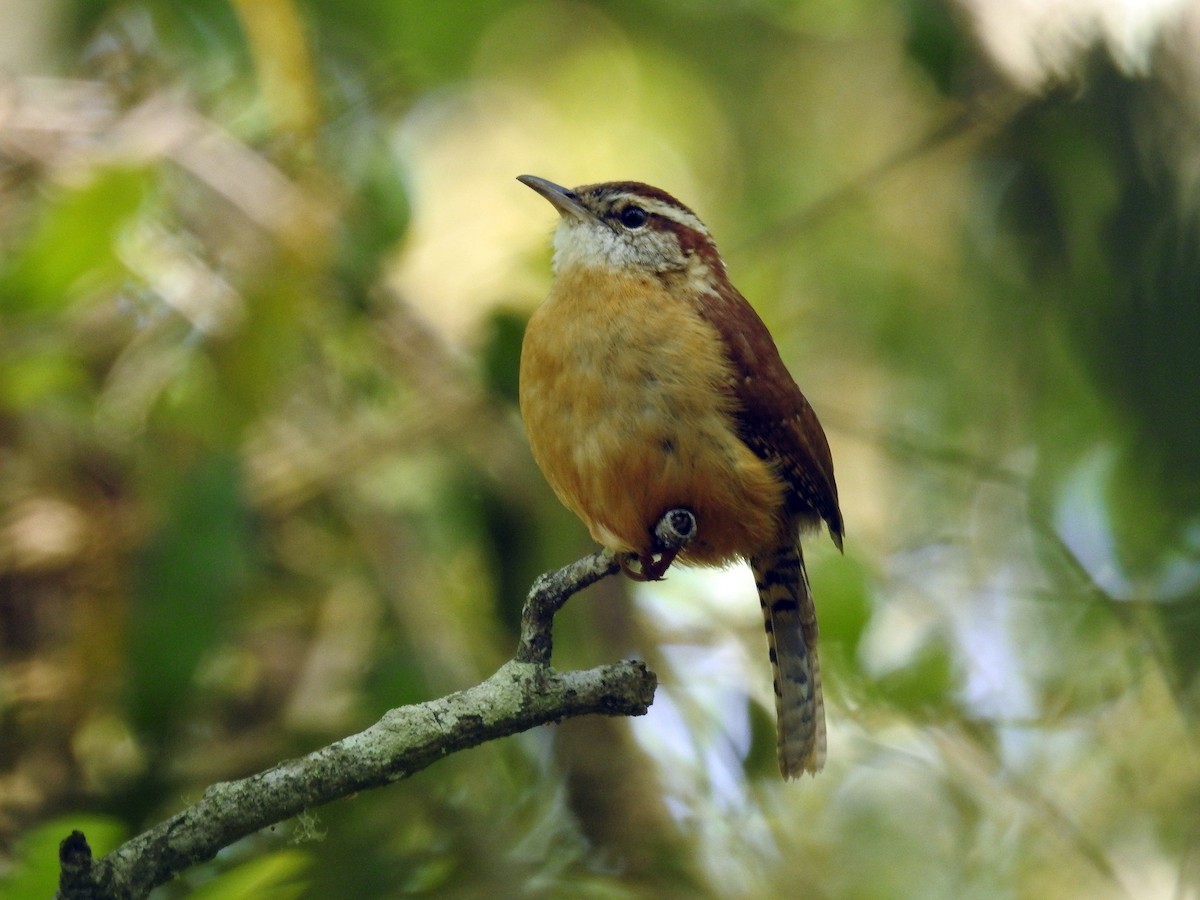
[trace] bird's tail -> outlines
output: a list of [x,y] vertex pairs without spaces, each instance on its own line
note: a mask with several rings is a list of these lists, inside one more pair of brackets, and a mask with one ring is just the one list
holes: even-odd
[[750,559],[759,593],[773,670],[778,722],[778,761],[784,779],[795,778],[806,772],[814,774],[823,767],[826,753],[826,732],[819,660],[817,647],[818,629],[816,612],[798,540],[792,536],[782,538],[778,546]]

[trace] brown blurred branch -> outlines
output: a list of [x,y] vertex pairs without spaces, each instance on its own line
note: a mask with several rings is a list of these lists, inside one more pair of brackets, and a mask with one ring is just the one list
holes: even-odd
[[[286,761],[248,778],[212,785],[199,801],[96,861],[82,832],[73,832],[60,845],[60,898],[140,898],[194,864],[212,859],[221,849],[254,832],[331,801],[406,778],[449,754],[541,725],[590,714],[630,716],[645,714],[653,699],[658,679],[642,662],[629,660],[584,671],[559,672],[549,667],[553,616],[574,593],[619,570],[617,559],[605,550],[538,578],[527,597],[517,655],[481,684],[436,700],[391,710],[373,726],[298,759]],[[695,535],[695,521],[689,512],[672,510],[665,514],[656,533],[664,550],[684,547]]]

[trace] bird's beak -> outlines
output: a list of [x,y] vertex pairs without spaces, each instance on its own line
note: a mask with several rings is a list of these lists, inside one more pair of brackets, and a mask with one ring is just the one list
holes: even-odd
[[550,202],[564,218],[570,217],[582,221],[599,221],[598,217],[584,206],[580,202],[577,195],[569,189],[543,178],[530,175],[520,175],[516,179],[534,190]]

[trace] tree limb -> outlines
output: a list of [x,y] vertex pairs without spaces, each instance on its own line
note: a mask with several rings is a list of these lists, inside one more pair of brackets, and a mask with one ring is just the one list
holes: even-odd
[[[550,667],[552,617],[573,594],[620,569],[613,553],[602,551],[538,578],[526,599],[516,657],[479,685],[432,701],[390,710],[374,725],[298,759],[288,760],[250,777],[212,785],[196,803],[95,861],[83,833],[75,831],[60,844],[60,885],[57,897],[66,900],[85,898],[141,898],[191,865],[211,859],[224,847],[263,828],[344,796],[404,779],[449,754],[541,725],[587,714],[635,716],[645,714],[653,700],[658,679],[642,662],[629,660],[584,671],[558,672]],[[660,521],[656,536],[664,550],[684,547],[695,534],[695,520],[687,510],[671,510]]]

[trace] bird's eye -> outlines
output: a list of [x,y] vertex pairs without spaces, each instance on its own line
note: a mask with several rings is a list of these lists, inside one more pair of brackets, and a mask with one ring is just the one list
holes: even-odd
[[621,222],[626,228],[633,229],[638,229],[645,225],[648,219],[648,215],[645,210],[640,207],[635,206],[628,206],[619,213],[619,218]]

